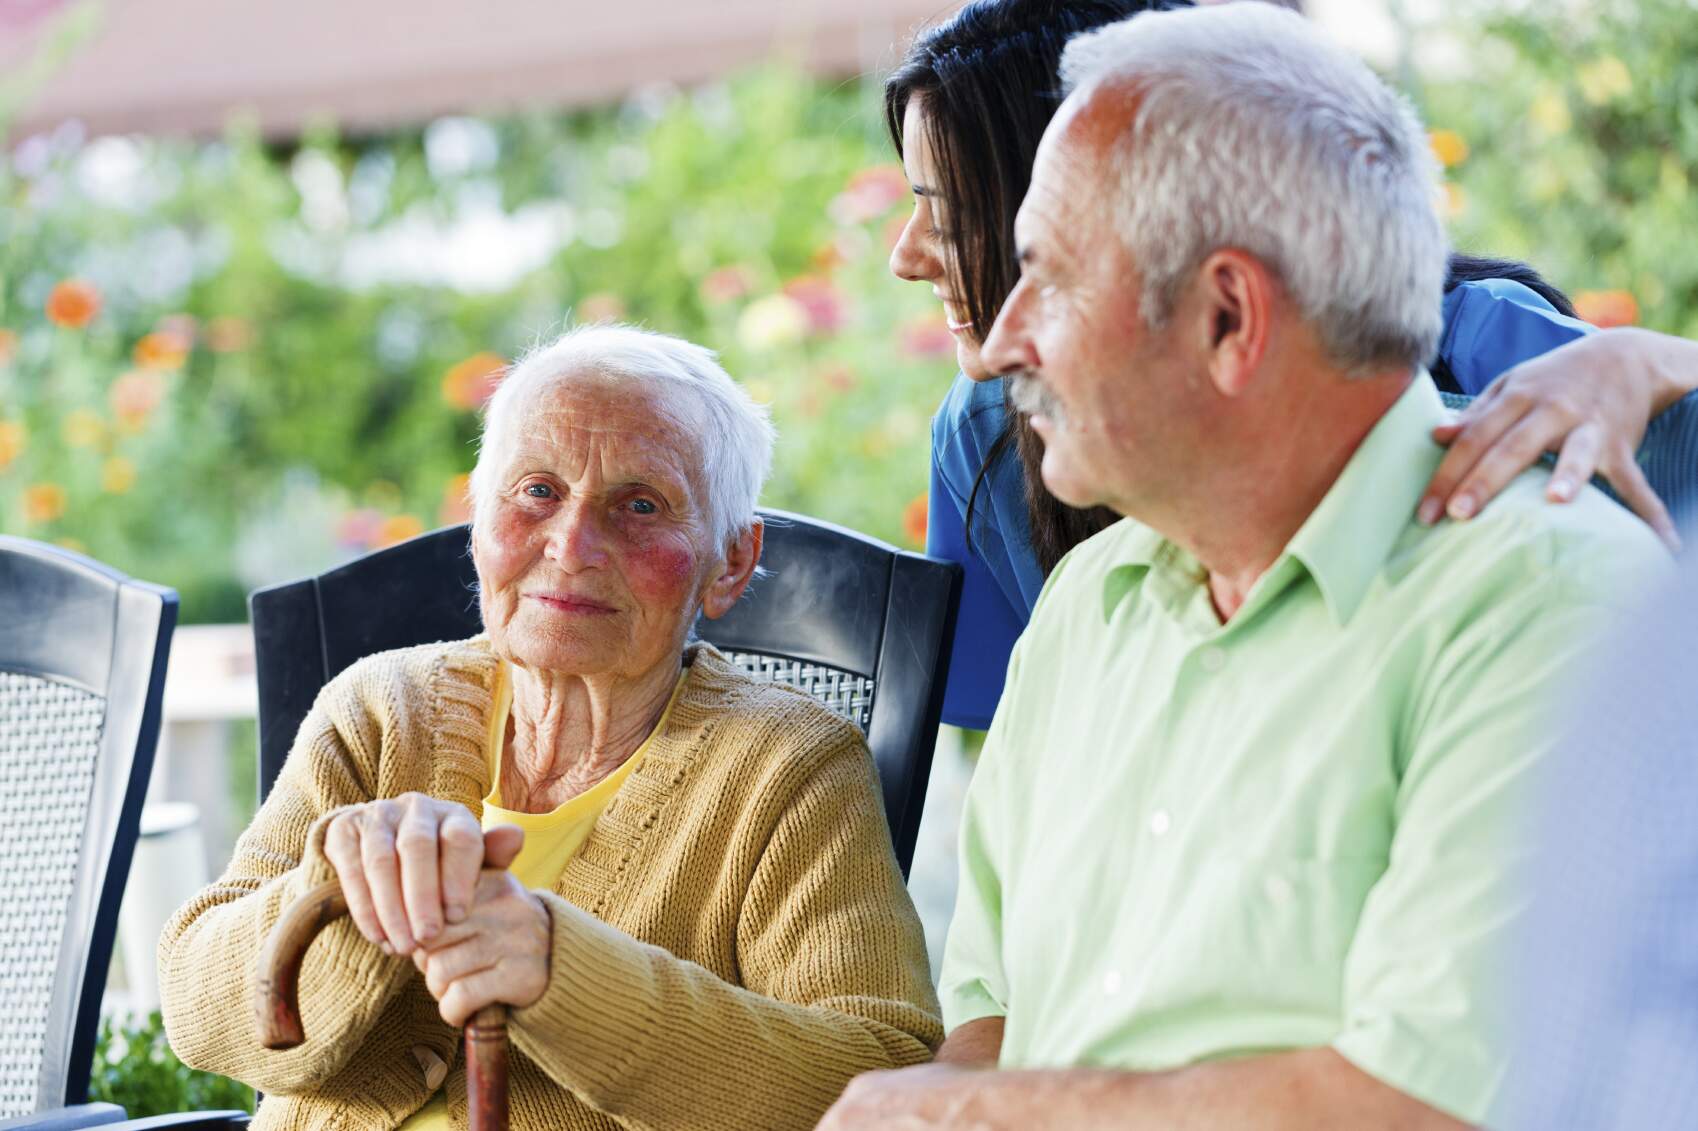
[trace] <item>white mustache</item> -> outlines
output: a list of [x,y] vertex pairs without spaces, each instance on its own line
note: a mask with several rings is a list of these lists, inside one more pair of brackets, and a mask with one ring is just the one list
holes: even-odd
[[1059,427],[1065,425],[1065,414],[1062,406],[1053,393],[1028,371],[1020,371],[1007,376],[1009,398],[1015,410],[1027,416],[1044,415]]

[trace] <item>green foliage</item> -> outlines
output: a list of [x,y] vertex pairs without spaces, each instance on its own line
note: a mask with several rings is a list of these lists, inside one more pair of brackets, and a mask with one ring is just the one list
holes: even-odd
[[103,1020],[93,1060],[89,1099],[121,1105],[132,1118],[180,1112],[243,1109],[251,1112],[254,1107],[254,1090],[227,1078],[190,1069],[181,1063],[167,1044],[161,1015],[157,1010],[145,1019],[126,1020],[114,1025],[112,1018]]
[[[0,178],[0,529],[69,543],[129,571],[182,589],[187,621],[242,619],[244,589],[327,567],[334,561],[460,517],[485,372],[577,319],[621,317],[708,344],[773,412],[782,436],[767,500],[912,545],[919,522],[908,506],[925,488],[927,419],[954,369],[936,302],[921,288],[897,284],[884,270],[890,226],[907,194],[879,126],[875,91],[867,84],[825,85],[776,64],[694,92],[647,93],[620,107],[583,113],[439,121],[423,130],[348,141],[323,128],[292,149],[273,148],[240,122],[216,145],[135,138],[85,140],[72,129],[18,143]],[[87,280],[101,307],[87,326],[56,324],[47,309],[65,279]]]
[[1585,292],[1584,310],[1604,321],[1633,320],[1670,332],[1698,336],[1698,203],[1698,68],[1698,16],[1689,0],[1600,0],[1596,3],[1510,4],[1475,0],[1445,7],[1445,27],[1463,46],[1458,74],[1428,81],[1424,94],[1430,122],[1459,132],[1468,144],[1469,156],[1449,171],[1462,196],[1453,224],[1457,245],[1465,248],[1525,258],[1570,292]]

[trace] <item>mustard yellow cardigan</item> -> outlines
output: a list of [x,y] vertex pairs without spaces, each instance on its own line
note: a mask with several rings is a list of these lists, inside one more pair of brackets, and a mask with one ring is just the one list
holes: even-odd
[[[510,1015],[512,1125],[516,1130],[632,1128],[694,1131],[811,1128],[853,1075],[865,1070],[925,1062],[942,1035],[922,934],[891,849],[873,764],[858,730],[797,690],[754,684],[711,647],[699,646],[669,720],[550,892],[540,893],[553,921],[550,984],[541,1000]],[[160,938],[159,963],[163,1011],[171,1045],[185,1063],[242,1080],[265,1092],[255,1130],[328,1127],[388,1131],[425,1103],[432,1090],[424,1069],[438,1057],[453,1066],[446,1082],[451,1117],[462,1126],[467,1112],[458,1031],[445,1025],[411,961],[382,955],[344,919],[327,928],[309,950],[299,980],[306,1043],[281,1053],[258,1046],[250,1011],[251,978],[262,939],[285,905],[333,872],[322,852],[323,829],[339,807],[414,790],[460,802],[477,814],[489,785],[484,749],[496,659],[482,638],[384,653],[362,661],[327,685],[303,726],[274,790],[238,843],[227,871],[175,915]]]

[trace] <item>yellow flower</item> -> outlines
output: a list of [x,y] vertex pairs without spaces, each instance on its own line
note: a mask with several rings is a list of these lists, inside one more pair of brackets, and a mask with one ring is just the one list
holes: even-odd
[[66,492],[59,484],[49,482],[32,484],[23,491],[23,502],[26,521],[37,524],[49,523],[63,516],[66,506]]
[[20,422],[0,420],[0,470],[3,470],[17,459],[27,447],[28,433]]
[[375,541],[376,546],[380,548],[408,540],[424,532],[424,526],[421,520],[410,514],[402,514],[385,519],[379,528]]
[[758,299],[746,308],[739,319],[737,333],[740,344],[752,351],[764,351],[799,343],[808,331],[809,317],[807,309],[796,299],[784,294],[775,294]]
[[1453,130],[1440,128],[1429,131],[1429,142],[1434,154],[1444,168],[1451,168],[1464,162],[1469,154],[1469,147],[1466,141],[1460,134]]
[[1535,126],[1545,135],[1554,136],[1567,133],[1572,128],[1572,117],[1566,101],[1560,91],[1548,88],[1533,100],[1529,108],[1529,116]]
[[1576,76],[1583,98],[1592,105],[1603,105],[1632,92],[1632,77],[1625,64],[1616,56],[1605,56],[1579,69]]
[[86,409],[76,409],[68,414],[62,425],[62,433],[67,444],[75,448],[88,448],[98,446],[105,434],[105,427],[101,418],[93,412]]
[[137,477],[136,468],[130,460],[120,456],[115,456],[106,460],[102,468],[102,477],[101,481],[103,490],[112,494],[125,494],[135,485]]

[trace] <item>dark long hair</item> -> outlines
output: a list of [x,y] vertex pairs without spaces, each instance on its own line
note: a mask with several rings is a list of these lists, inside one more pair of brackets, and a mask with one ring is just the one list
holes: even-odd
[[[947,203],[951,231],[948,246],[952,289],[960,298],[976,339],[983,342],[1020,274],[1013,241],[1014,216],[1026,194],[1039,141],[1061,101],[1058,72],[1061,54],[1070,37],[1146,11],[1189,6],[1189,0],[973,0],[947,21],[922,33],[884,86],[887,124],[899,155],[903,150],[903,130],[908,104],[918,96],[924,103],[923,128],[936,164],[937,190]],[[969,496],[966,525],[969,547],[977,495],[991,467],[1012,448],[1024,469],[1033,547],[1046,575],[1067,550],[1120,517],[1105,508],[1073,509],[1045,490],[1041,479],[1042,441],[1011,405],[1005,405],[1006,428],[987,454]]]
[[[975,338],[983,343],[1020,274],[1013,243],[1014,217],[1027,191],[1038,144],[1060,101],[1058,70],[1063,48],[1072,36],[1145,12],[1190,6],[1190,0],[972,0],[950,19],[922,33],[884,85],[887,124],[898,154],[903,152],[905,113],[914,97],[924,100],[923,130],[936,164],[939,191],[947,204],[951,231],[947,241],[952,291],[961,298]],[[1046,576],[1071,548],[1121,517],[1106,508],[1073,509],[1050,494],[1041,481],[1042,442],[1021,413],[1005,402],[1005,428],[985,457],[968,498],[966,527],[969,548],[977,496],[991,468],[1012,451],[1022,467],[1033,550]],[[1450,258],[1446,292],[1462,282],[1504,277],[1527,285],[1565,314],[1574,314],[1567,297],[1526,265],[1515,261],[1456,254]],[[1435,378],[1455,385],[1446,368],[1435,366]]]

